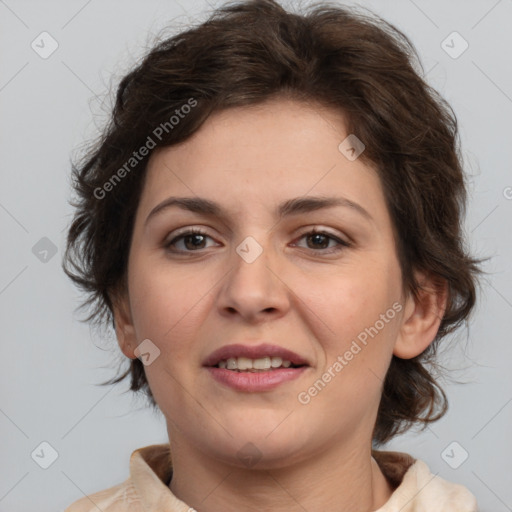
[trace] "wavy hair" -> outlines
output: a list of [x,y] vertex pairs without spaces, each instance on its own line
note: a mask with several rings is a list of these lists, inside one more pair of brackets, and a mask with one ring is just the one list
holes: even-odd
[[[135,151],[147,144],[156,127],[167,127],[151,138],[156,147],[171,146],[191,137],[213,112],[232,107],[252,105],[280,96],[324,105],[345,114],[348,130],[367,144],[361,158],[371,162],[378,171],[396,235],[404,288],[414,293],[421,289],[412,272],[422,270],[448,284],[448,304],[435,340],[420,356],[406,360],[393,356],[385,381],[373,436],[374,444],[382,444],[415,424],[427,424],[445,415],[448,401],[432,372],[439,341],[467,319],[475,303],[479,261],[468,255],[461,228],[466,204],[466,189],[459,148],[458,122],[450,106],[423,80],[420,63],[412,43],[401,31],[375,15],[325,3],[316,4],[300,14],[289,12],[273,0],[251,0],[227,4],[213,12],[209,19],[156,44],[133,70],[120,81],[110,119],[99,140],[88,151],[80,165],[73,166],[73,187],[77,194],[74,217],[69,229],[63,264],[66,274],[88,294],[82,305],[91,311],[86,320],[106,325],[113,324],[113,299],[125,289],[128,257],[134,221],[151,150],[133,160]],[[131,377],[131,391],[143,390],[156,407],[140,360],[134,358],[127,369],[107,384]],[[195,104],[175,125],[170,121],[192,98]],[[113,176],[121,173],[124,178],[112,183]]]

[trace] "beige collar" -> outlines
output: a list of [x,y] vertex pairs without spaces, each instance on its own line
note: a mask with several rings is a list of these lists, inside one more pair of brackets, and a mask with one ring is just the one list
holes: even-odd
[[[449,482],[431,473],[426,464],[405,453],[373,450],[372,454],[387,479],[395,490],[386,504],[375,512],[456,512],[478,512],[475,497],[463,486]],[[168,487],[172,474],[171,452],[169,443],[149,446],[134,451],[130,460],[131,483],[143,506],[143,510],[149,512],[162,512],[163,510],[171,512],[192,512],[191,508],[175,496]]]

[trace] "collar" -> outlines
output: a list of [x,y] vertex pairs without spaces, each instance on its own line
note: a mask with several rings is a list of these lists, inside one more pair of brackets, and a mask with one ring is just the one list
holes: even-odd
[[[374,512],[439,512],[477,512],[476,499],[464,486],[446,481],[431,472],[425,463],[403,452],[372,450],[372,455],[395,490],[386,504]],[[190,512],[194,510],[174,495],[168,486],[172,476],[172,465],[170,444],[157,444],[134,450],[130,459],[130,476],[135,491],[147,512],[166,510],[174,512]]]

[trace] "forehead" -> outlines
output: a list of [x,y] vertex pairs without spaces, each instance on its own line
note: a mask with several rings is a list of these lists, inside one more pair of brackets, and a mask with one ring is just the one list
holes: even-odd
[[348,135],[342,113],[314,104],[306,104],[290,100],[275,100],[254,106],[230,108],[213,114],[193,136],[178,145],[158,149],[150,158],[140,208],[147,213],[150,208],[170,195],[202,196],[224,204],[235,215],[243,214],[245,210],[255,210],[257,205],[274,205],[292,197],[311,195],[340,196],[358,203],[364,203],[378,214],[384,203],[380,180],[374,168],[360,158],[350,161],[338,148]]

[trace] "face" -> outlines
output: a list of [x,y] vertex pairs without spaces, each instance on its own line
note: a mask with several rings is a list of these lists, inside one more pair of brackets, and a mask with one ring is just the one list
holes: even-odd
[[[133,349],[144,340],[151,340],[145,370],[152,393],[167,420],[171,442],[190,447],[219,460],[242,466],[241,453],[253,450],[262,466],[275,467],[313,456],[328,447],[370,442],[385,375],[407,311],[391,221],[377,172],[359,158],[350,161],[338,147],[347,136],[341,114],[289,100],[275,100],[255,107],[231,109],[214,114],[192,138],[177,146],[160,149],[151,157],[135,223],[128,268],[128,289],[124,317],[118,314],[118,336],[124,352],[133,356]],[[215,206],[199,203],[169,204],[169,197],[207,200]],[[261,370],[245,370],[243,355]],[[287,369],[278,358],[292,363]]]

